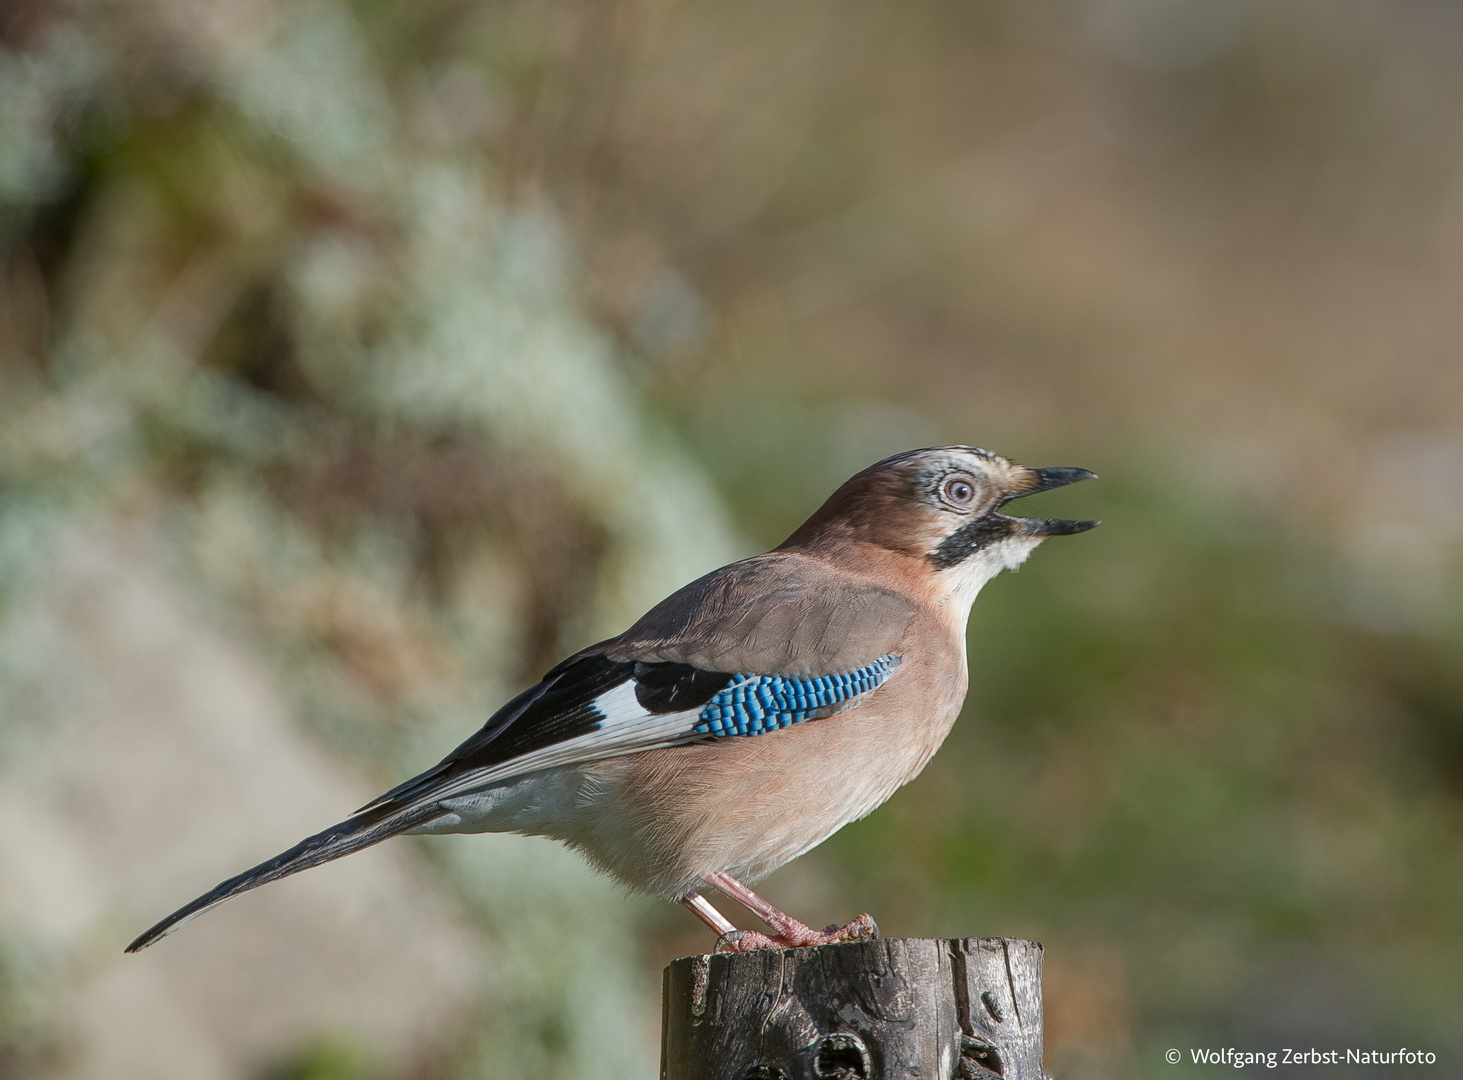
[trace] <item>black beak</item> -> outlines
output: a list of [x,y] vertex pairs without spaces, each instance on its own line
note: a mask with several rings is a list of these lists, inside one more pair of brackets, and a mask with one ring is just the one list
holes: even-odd
[[1097,474],[1089,470],[1076,467],[1057,467],[1030,470],[1038,479],[1038,486],[1023,494],[1034,494],[1088,479],[1098,479]]
[[[1002,503],[1084,480],[1097,478],[1097,474],[1089,470],[1075,467],[1057,467],[1028,470],[1035,481],[1034,485],[1009,497]],[[1094,520],[1080,521],[1074,520],[1050,519],[1012,518],[1019,526],[1018,535],[1045,537],[1081,533],[1096,527],[1101,522]]]

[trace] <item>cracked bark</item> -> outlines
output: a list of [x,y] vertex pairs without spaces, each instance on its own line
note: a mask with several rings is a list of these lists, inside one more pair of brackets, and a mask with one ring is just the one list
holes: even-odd
[[664,974],[661,1080],[992,1080],[1047,1080],[1042,1068],[1041,945],[1020,939],[889,939],[811,948],[685,957],[670,964]]

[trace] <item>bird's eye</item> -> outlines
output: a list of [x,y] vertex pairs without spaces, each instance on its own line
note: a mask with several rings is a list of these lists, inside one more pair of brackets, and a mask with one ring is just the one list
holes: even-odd
[[942,493],[947,500],[958,505],[968,504],[974,498],[975,492],[973,485],[967,480],[959,477],[955,477],[948,480],[943,484]]

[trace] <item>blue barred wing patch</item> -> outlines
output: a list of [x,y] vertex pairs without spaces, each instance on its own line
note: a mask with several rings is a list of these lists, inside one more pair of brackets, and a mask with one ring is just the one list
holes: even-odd
[[781,676],[734,675],[726,687],[714,695],[701,712],[694,732],[715,737],[750,736],[778,730],[813,717],[822,711],[877,688],[885,681],[900,663],[900,656],[888,654],[859,669],[850,672],[805,679]]

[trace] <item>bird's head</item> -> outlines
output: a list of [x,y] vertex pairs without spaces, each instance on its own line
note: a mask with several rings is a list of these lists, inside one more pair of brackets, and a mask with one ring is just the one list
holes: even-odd
[[984,450],[961,445],[912,450],[880,461],[847,480],[781,547],[831,551],[852,543],[922,560],[924,568],[943,584],[940,592],[966,592],[970,584],[977,588],[1001,570],[1018,566],[1045,537],[1085,532],[1099,522],[1010,516],[1000,511],[1013,500],[1096,476],[1086,469],[1067,467],[1034,469],[1019,465]]

